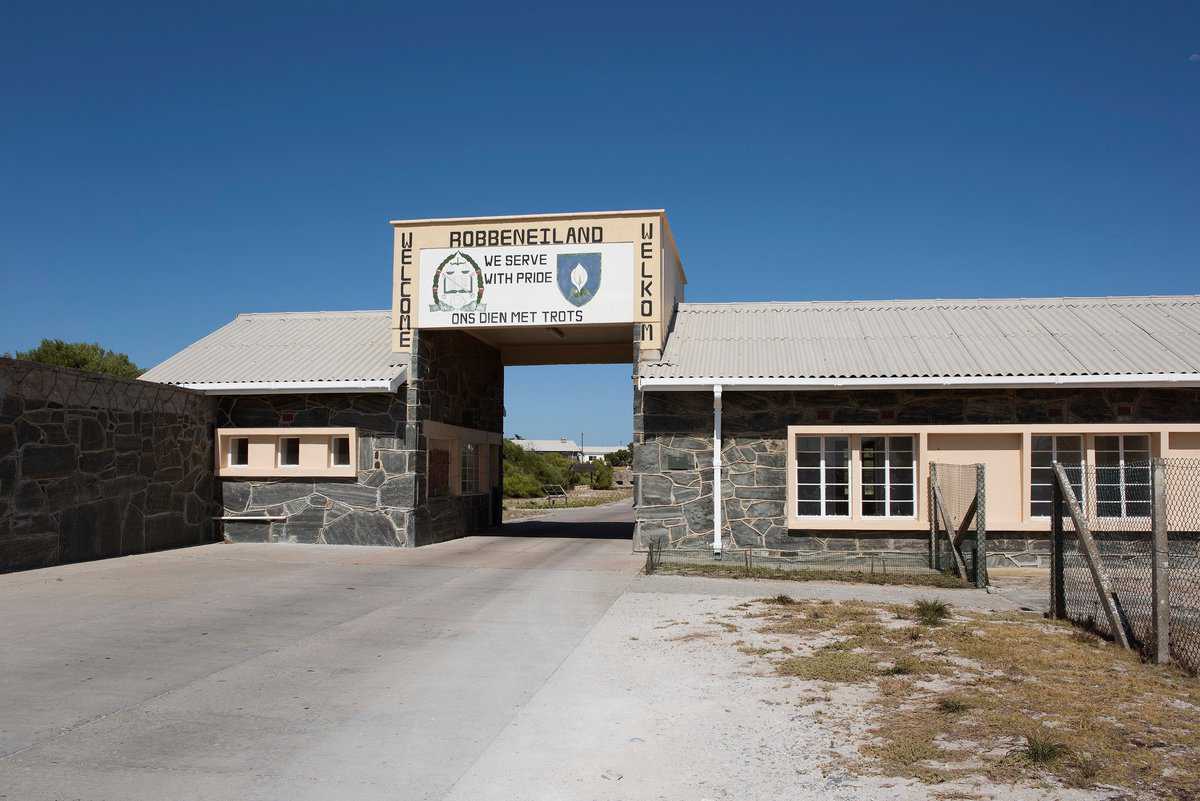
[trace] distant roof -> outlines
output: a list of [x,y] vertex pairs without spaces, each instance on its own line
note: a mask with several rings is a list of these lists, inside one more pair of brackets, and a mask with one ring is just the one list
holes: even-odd
[[239,314],[234,320],[141,375],[142,380],[177,385],[215,394],[246,394],[258,392],[394,392],[403,379],[408,358],[391,350],[391,316],[389,310],[320,312]]
[[582,450],[574,440],[552,439],[532,439],[514,438],[512,442],[528,450],[539,452],[578,452]]
[[603,455],[616,452],[623,449],[626,446],[582,446],[580,450],[584,453],[587,454]]
[[680,304],[661,359],[638,366],[643,388],[683,388],[722,385],[769,388],[976,385],[1057,385],[1200,384],[1200,296],[957,300]]

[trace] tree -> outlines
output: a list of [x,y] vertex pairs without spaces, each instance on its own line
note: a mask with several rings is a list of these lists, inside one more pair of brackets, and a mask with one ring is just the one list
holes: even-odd
[[613,468],[605,461],[601,460],[594,463],[591,485],[593,489],[600,490],[604,490],[611,489],[613,485]]
[[576,482],[576,478],[571,468],[572,462],[562,455],[553,453],[543,454],[528,450],[507,439],[503,443],[504,471],[504,489],[507,497],[529,497],[541,494],[541,486],[549,484],[560,485],[569,490]]
[[609,465],[614,467],[627,466],[631,465],[632,459],[631,447],[629,448],[623,448],[614,452],[607,454],[605,458]]
[[26,351],[18,351],[14,358],[27,360],[54,366],[78,369],[125,378],[137,378],[143,371],[132,362],[127,355],[108,350],[96,343],[68,342],[57,339],[43,339],[36,348]]

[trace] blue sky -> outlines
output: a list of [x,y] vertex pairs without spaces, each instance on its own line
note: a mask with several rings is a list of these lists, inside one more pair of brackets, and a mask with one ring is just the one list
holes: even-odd
[[[292,3],[284,4],[7,4],[0,41],[0,351],[29,347],[43,336],[98,341],[149,367],[243,311],[379,308],[389,305],[391,218],[623,208],[667,208],[689,275],[688,298],[700,301],[1200,292],[1200,55],[1200,7],[1193,3],[1017,3],[975,12],[962,3],[647,5],[629,4],[462,6]],[[507,431],[530,437],[583,434],[590,443],[628,440],[630,420],[629,366],[510,368]]]

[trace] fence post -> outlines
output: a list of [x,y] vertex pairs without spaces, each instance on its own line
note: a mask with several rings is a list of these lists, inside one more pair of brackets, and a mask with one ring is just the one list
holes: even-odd
[[1064,556],[1065,547],[1063,525],[1064,503],[1062,489],[1056,479],[1052,486],[1053,497],[1051,541],[1051,556],[1050,609],[1052,617],[1059,619],[1066,619]]
[[982,589],[987,587],[989,583],[988,577],[986,537],[986,505],[985,464],[976,464],[976,490],[975,521],[976,525],[975,566],[975,581],[976,587]]
[[1166,514],[1165,464],[1163,459],[1155,457],[1152,461],[1151,474],[1152,496],[1152,534],[1151,543],[1152,565],[1152,628],[1154,660],[1157,664],[1167,664],[1170,660],[1169,635],[1170,609],[1168,575],[1169,571],[1169,543]]
[[936,570],[940,569],[936,534],[938,522],[937,516],[938,512],[937,505],[934,498],[933,488],[937,479],[937,463],[930,463],[929,470],[928,502],[930,526],[929,551],[930,568]]
[[1073,521],[1080,550],[1088,565],[1093,581],[1094,587],[1111,629],[1114,640],[1125,650],[1131,650],[1130,640],[1126,628],[1126,622],[1117,604],[1117,597],[1102,561],[1098,548],[1083,511],[1078,502],[1061,463],[1052,462],[1057,484],[1061,486],[1066,505]]

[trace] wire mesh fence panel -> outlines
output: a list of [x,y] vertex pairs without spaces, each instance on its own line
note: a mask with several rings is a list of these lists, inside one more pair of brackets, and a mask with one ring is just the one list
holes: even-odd
[[[958,550],[967,575],[979,585],[985,584],[978,575],[981,565],[985,571],[986,557],[980,558],[982,549],[975,547],[979,532],[979,513],[984,501],[979,492],[981,486],[980,475],[981,465],[934,463],[931,467],[931,493],[935,485],[944,508],[938,510],[939,531],[935,532],[934,544],[935,552],[934,565],[945,572],[956,572],[956,559],[951,539],[967,521],[967,530]],[[937,499],[931,497],[930,508],[934,508]]]
[[1168,540],[1169,566],[1167,580],[1170,601],[1169,626],[1172,658],[1193,671],[1200,672],[1200,459],[1166,459],[1163,465],[1166,527]]
[[[1083,520],[1095,543],[1102,571],[1110,583],[1118,617],[1134,645],[1150,653],[1155,642],[1154,601],[1154,465],[1147,448],[1141,450],[1142,437],[1096,437],[1096,464],[1061,465]],[[1168,545],[1169,626],[1172,656],[1191,671],[1200,670],[1200,551],[1197,546],[1200,529],[1200,460],[1166,460],[1162,464],[1165,527]],[[1111,637],[1115,636],[1081,545],[1074,519],[1065,506],[1061,514],[1063,555],[1054,580],[1061,583],[1065,617]]]
[[[891,580],[899,583],[908,578],[920,580],[932,577],[942,578],[942,573],[930,567],[926,551],[820,551],[786,555],[761,549],[740,548],[723,550],[719,561],[714,561],[711,549],[655,548],[652,556],[653,570],[675,567],[738,572],[742,569],[747,575],[777,572],[803,574],[810,578]],[[648,570],[652,561],[648,558]]]

